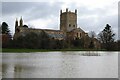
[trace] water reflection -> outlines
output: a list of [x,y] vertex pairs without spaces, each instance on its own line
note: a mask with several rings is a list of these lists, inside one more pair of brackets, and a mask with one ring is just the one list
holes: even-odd
[[41,52],[39,53],[14,53],[8,54],[10,53],[4,53],[3,56],[3,61],[2,68],[3,66],[2,73],[3,71],[2,77],[5,78],[117,78],[118,76],[118,53],[116,52],[111,53],[109,52]]
[[[20,64],[16,64],[14,67],[14,78],[25,78],[22,76],[25,76],[25,74],[28,74],[24,72],[27,71],[34,69],[34,67],[24,66]],[[27,76],[28,78],[30,77],[28,76]],[[33,73],[33,72],[32,71],[32,73]],[[31,76],[32,76],[32,75],[31,74]]]

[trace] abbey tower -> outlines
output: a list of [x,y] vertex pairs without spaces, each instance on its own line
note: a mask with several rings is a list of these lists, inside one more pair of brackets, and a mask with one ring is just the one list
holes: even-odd
[[77,10],[75,10],[75,12],[68,11],[68,9],[66,9],[66,12],[62,12],[62,10],[60,10],[60,30],[66,32],[72,31],[73,29],[77,29]]

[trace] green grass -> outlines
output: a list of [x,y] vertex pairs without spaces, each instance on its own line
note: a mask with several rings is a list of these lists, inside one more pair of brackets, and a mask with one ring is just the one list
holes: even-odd
[[2,52],[29,52],[27,53],[32,52],[44,52],[49,51],[47,50],[43,49],[45,50],[39,49],[2,49]]
[[103,49],[98,49],[100,50],[96,49],[13,49],[3,48],[2,51],[4,53],[8,53],[6,52],[13,53],[14,52],[19,53],[28,52],[26,53],[33,52],[44,52],[57,51],[106,51]]

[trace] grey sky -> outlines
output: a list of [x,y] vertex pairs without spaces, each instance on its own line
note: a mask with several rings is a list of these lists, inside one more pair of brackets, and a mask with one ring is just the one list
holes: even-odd
[[[94,31],[97,33],[99,33],[104,28],[106,24],[110,24],[111,25],[114,32],[118,35],[118,0],[95,0],[97,1],[89,0],[80,0],[82,1],[77,0],[71,1],[72,2],[65,0],[66,1],[61,1],[57,2],[53,0],[52,1],[40,2],[2,2],[2,21],[3,21],[7,22],[10,27],[11,32],[14,34],[14,26],[16,18],[20,19],[21,15],[23,17],[24,23],[30,26],[31,27],[44,29],[48,28],[49,29],[59,29],[59,20],[60,10],[61,8],[64,12],[66,8],[69,8],[69,10],[73,11],[76,9],[78,10],[77,15],[78,13],[78,27],[81,27],[84,31],[88,32],[90,31]],[[90,1],[92,2],[89,2]]]

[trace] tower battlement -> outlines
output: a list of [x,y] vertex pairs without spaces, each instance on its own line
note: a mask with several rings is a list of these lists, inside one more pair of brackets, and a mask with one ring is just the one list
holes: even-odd
[[77,14],[77,10],[76,8],[74,12],[70,11],[69,12],[67,7],[65,12],[64,13],[61,9],[60,12],[60,14],[67,13],[73,13]]
[[66,12],[62,12],[62,10],[60,10],[60,30],[66,32],[68,32],[72,30],[77,28],[77,10],[75,8],[75,12],[68,11],[68,8],[66,8]]

